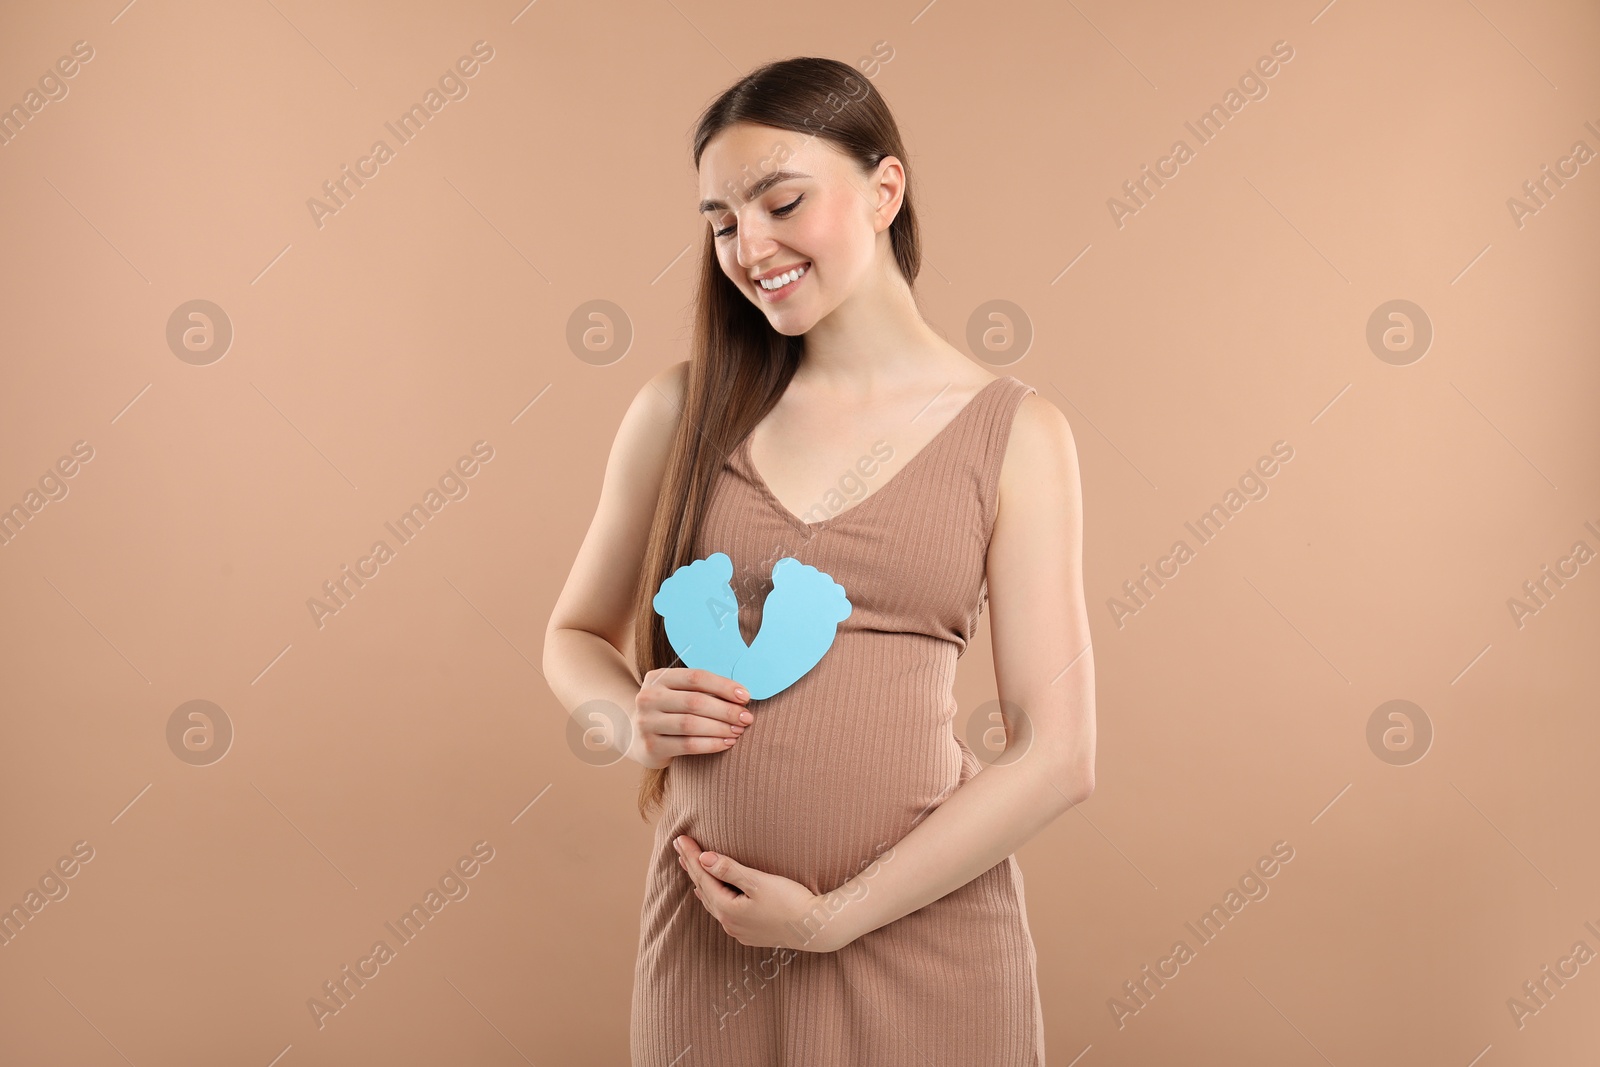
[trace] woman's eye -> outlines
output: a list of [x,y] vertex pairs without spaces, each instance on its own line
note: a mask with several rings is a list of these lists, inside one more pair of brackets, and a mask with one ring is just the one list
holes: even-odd
[[[805,198],[805,194],[800,194],[791,203],[773,209],[772,214],[779,216],[786,216],[796,208]],[[714,231],[714,237],[718,238],[731,235],[735,230],[736,226],[730,226],[721,230]]]

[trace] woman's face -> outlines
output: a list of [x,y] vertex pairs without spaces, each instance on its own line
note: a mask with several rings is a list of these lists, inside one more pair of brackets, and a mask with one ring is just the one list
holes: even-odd
[[[702,153],[699,170],[701,210],[711,230],[721,268],[743,294],[763,310],[774,329],[788,337],[802,334],[844,302],[876,265],[879,233],[886,230],[899,206],[898,161],[888,156],[869,177],[861,175],[855,163],[824,139],[768,127],[739,122],[714,135]],[[773,290],[773,274],[794,279]]]

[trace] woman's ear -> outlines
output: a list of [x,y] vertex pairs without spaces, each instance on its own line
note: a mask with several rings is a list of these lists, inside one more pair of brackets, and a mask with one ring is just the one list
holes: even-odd
[[874,207],[874,232],[881,232],[889,227],[897,216],[904,199],[906,176],[901,160],[889,154],[875,168],[869,187],[869,195]]

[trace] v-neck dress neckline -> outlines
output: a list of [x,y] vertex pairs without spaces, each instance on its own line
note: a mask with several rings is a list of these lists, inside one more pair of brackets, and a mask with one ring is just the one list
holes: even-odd
[[854,517],[856,513],[891,491],[907,472],[911,471],[924,457],[950,438],[952,430],[972,413],[997,386],[1013,379],[1007,375],[985,383],[933,437],[880,486],[852,506],[816,522],[806,522],[787,508],[777,497],[754,464],[751,454],[754,427],[744,437],[734,452],[745,473],[764,499],[789,523],[805,533],[814,534]]

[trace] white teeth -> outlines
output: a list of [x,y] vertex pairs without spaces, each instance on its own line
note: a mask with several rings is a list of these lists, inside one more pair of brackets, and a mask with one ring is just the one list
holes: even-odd
[[770,279],[764,279],[759,282],[762,288],[770,291],[778,289],[798,279],[809,269],[809,264]]

